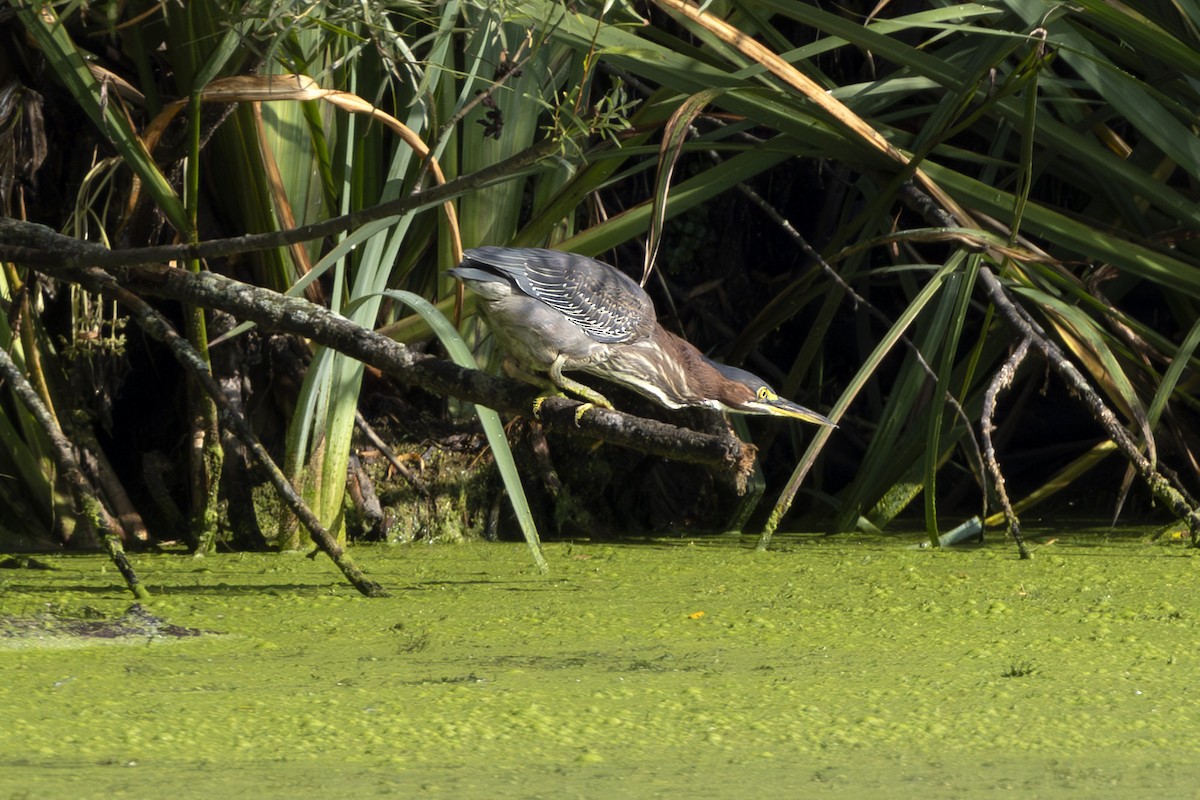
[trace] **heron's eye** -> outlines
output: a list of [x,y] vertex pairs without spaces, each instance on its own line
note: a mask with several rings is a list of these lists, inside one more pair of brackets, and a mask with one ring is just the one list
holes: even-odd
[[775,393],[770,388],[763,386],[758,389],[757,394],[758,399],[765,401],[770,401],[776,398]]

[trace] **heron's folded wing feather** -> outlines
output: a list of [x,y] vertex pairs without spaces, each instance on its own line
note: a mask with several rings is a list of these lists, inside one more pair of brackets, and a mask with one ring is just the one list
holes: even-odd
[[470,263],[485,265],[504,274],[522,292],[541,301],[565,316],[598,343],[621,343],[639,340],[650,335],[657,322],[652,300],[637,283],[614,267],[584,256],[547,249],[523,248],[481,247],[465,251],[462,271]]

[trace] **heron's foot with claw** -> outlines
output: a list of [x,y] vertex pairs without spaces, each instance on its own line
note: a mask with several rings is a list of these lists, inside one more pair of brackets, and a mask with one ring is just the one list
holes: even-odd
[[[612,408],[604,404],[599,404],[592,401],[582,402],[576,410],[574,414],[575,424],[579,428],[583,417],[586,412],[598,406]],[[546,399],[551,396],[564,397],[569,397],[566,393],[559,391],[555,391],[549,393],[543,394],[536,398],[533,404],[533,412],[535,417],[540,419],[541,415],[541,407]]]
[[551,381],[557,385],[562,391],[568,392],[586,401],[575,411],[575,421],[577,428],[580,424],[583,416],[588,410],[598,407],[614,410],[614,408],[608,399],[598,392],[587,386],[562,374],[562,356],[550,366],[548,371]]
[[588,411],[596,407],[596,404],[592,402],[585,402],[578,407],[574,415],[576,428],[580,426],[583,415]]
[[562,385],[562,389],[582,398],[584,402],[577,408],[574,415],[576,428],[580,426],[583,417],[588,411],[598,407],[614,410],[613,406],[604,396],[585,386],[569,379],[564,379],[568,385]]
[[509,377],[520,380],[540,388],[543,392],[533,401],[532,410],[534,418],[541,419],[541,406],[548,397],[555,396],[563,396],[562,389],[549,378],[526,369],[510,356],[502,362],[502,369]]

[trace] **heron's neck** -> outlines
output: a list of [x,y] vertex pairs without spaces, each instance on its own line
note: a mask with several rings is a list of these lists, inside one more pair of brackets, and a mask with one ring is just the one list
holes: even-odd
[[720,408],[717,404],[695,402],[694,398],[704,398],[727,407],[734,407],[742,398],[727,396],[730,384],[711,360],[685,339],[659,326],[657,333],[660,344],[666,352],[674,354],[675,381],[681,390],[675,400],[681,405],[700,405]]

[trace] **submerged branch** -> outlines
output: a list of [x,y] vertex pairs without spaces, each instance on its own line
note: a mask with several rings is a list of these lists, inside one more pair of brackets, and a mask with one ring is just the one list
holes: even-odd
[[1128,461],[1134,467],[1155,496],[1165,503],[1176,517],[1187,521],[1192,535],[1193,546],[1200,546],[1200,512],[1189,503],[1185,495],[1147,459],[1132,436],[1076,366],[1032,317],[1029,313],[1013,302],[999,279],[989,267],[981,266],[979,278],[993,304],[1007,322],[1022,336],[1029,339],[1041,351],[1053,370],[1058,374],[1072,391],[1084,401],[1094,418]]

